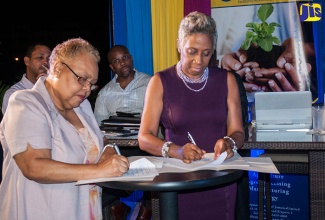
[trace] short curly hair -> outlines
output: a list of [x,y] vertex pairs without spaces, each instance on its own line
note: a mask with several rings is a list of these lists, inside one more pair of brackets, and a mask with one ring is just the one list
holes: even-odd
[[210,37],[213,43],[213,49],[216,49],[217,33],[215,20],[210,16],[200,12],[195,11],[188,14],[188,15],[183,18],[180,24],[178,32],[178,39],[181,46],[183,46],[185,42],[186,39],[190,36],[194,34],[204,34]]
[[53,50],[50,57],[50,66],[54,66],[54,63],[58,61],[65,62],[70,59],[81,54],[82,53],[88,53],[93,55],[98,63],[99,63],[100,59],[100,54],[98,50],[91,44],[87,41],[81,38],[73,38],[65,41],[57,45]]

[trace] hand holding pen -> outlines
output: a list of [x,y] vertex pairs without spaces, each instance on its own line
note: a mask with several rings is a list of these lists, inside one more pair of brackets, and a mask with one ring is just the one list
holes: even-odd
[[[194,139],[190,133],[189,131],[188,134],[188,138],[192,144],[196,145],[198,147],[195,149],[191,149],[195,151],[195,154],[200,156],[199,160],[200,159],[201,159],[203,158],[205,153],[206,153],[205,151],[200,149],[197,145]],[[194,160],[196,160],[196,158],[198,157],[194,156]]]
[[120,151],[118,146],[117,146],[114,142],[113,147],[118,155],[121,155]]
[[114,148],[114,149],[116,153],[116,154],[121,155],[120,151],[118,146],[114,143],[113,145],[111,144],[109,144],[105,145],[103,149],[98,158],[100,158],[97,160],[101,160],[100,159],[104,153],[106,149],[106,148],[111,147],[109,148]]
[[101,171],[101,176],[106,177],[120,176],[124,174],[129,168],[130,164],[128,160],[125,156],[122,156],[118,147],[116,144],[107,144],[103,149],[100,155],[99,154],[99,159],[97,163],[98,167],[100,167]]
[[189,131],[188,133],[188,138],[192,144],[196,145],[196,144],[191,134],[190,133]]

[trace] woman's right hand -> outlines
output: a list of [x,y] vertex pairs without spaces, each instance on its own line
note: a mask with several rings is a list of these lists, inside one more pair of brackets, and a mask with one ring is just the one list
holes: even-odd
[[111,148],[110,150],[105,150],[102,155],[97,164],[100,168],[101,171],[102,169],[103,175],[101,176],[108,177],[121,176],[126,172],[128,171],[130,165],[128,160],[125,156],[119,155],[115,153],[110,152],[115,149]]
[[191,143],[188,143],[183,146],[177,151],[180,156],[180,157],[184,163],[190,163],[197,160],[201,160],[206,152],[205,151],[200,149],[198,146]]

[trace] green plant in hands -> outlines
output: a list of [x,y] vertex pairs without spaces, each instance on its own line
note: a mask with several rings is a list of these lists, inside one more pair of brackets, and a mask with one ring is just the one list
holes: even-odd
[[264,51],[268,52],[272,50],[273,46],[273,44],[280,44],[279,40],[276,36],[272,36],[273,31],[274,33],[275,27],[281,27],[278,23],[272,22],[269,25],[266,21],[268,18],[273,12],[274,8],[272,4],[264,4],[259,7],[257,14],[257,16],[261,21],[260,23],[254,22],[250,22],[246,24],[246,27],[250,29],[246,32],[246,37],[244,41],[240,47],[244,50],[248,50],[248,49],[251,45],[252,44],[256,46],[257,47],[261,47]]

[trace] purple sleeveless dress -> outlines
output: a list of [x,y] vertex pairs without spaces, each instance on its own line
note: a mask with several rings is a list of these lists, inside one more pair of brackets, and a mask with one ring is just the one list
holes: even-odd
[[[207,83],[203,90],[198,92],[192,91],[186,87],[184,83],[177,74],[175,66],[169,68],[157,73],[161,79],[163,87],[163,108],[161,116],[161,121],[165,128],[165,139],[181,146],[189,142],[187,136],[187,132],[191,133],[197,145],[208,153],[213,152],[216,141],[226,135],[226,122],[228,109],[227,108],[227,72],[217,67],[209,67],[209,74]],[[185,220],[207,219],[233,220],[234,216],[237,185],[236,183],[223,187],[214,187],[202,190],[191,190],[179,193],[179,220]],[[204,83],[187,83],[190,88],[197,90],[203,87]]]

